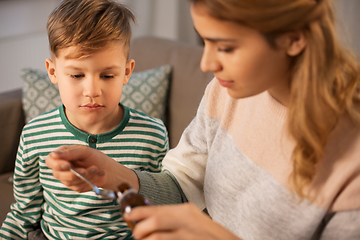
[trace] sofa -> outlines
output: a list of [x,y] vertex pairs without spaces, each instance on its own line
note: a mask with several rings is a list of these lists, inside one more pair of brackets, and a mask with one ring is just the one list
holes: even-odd
[[[203,73],[200,69],[200,61],[202,53],[202,47],[154,37],[140,37],[132,40],[130,55],[136,62],[134,72],[139,72],[169,64],[172,68],[165,104],[165,118],[164,122],[168,130],[170,148],[174,148],[177,144],[183,131],[196,114],[196,110],[204,92],[206,86],[213,77],[213,73]],[[0,131],[2,142],[0,145],[0,190],[1,192],[0,215],[1,224],[10,210],[10,206],[14,201],[11,179],[13,172],[17,149],[22,128],[25,123],[25,118],[23,102],[23,89],[17,89],[13,91],[0,93]]]

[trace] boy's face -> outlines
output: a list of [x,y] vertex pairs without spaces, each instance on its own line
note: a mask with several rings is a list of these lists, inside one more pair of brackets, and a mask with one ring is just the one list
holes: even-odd
[[134,69],[135,61],[131,59],[127,61],[125,52],[123,45],[113,43],[109,43],[105,48],[87,57],[79,59],[72,59],[65,57],[79,50],[75,47],[71,47],[59,50],[57,57],[54,57],[53,61],[49,59],[46,60],[46,65],[50,79],[53,83],[58,85],[61,98],[64,105],[67,118],[74,126],[85,132],[93,134],[98,134],[110,131],[118,125],[122,119],[123,111],[119,104],[121,97],[123,85],[127,83]]

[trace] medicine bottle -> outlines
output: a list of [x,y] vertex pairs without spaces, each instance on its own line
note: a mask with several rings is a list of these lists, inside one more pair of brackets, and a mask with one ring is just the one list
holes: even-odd
[[[123,216],[125,212],[126,213],[129,213],[132,209],[133,208],[139,206],[146,206],[151,205],[150,201],[140,194],[138,194],[136,190],[130,187],[130,185],[126,183],[122,183],[116,188],[118,188],[117,197],[117,202],[119,203],[120,207],[120,211]],[[136,223],[137,222],[130,221],[132,222],[128,221],[125,220],[131,230],[135,227]]]

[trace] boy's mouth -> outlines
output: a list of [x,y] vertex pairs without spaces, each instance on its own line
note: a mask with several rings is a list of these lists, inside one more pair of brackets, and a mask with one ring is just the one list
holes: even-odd
[[94,103],[96,104],[89,104],[81,105],[82,108],[89,109],[98,109],[104,107],[102,105],[98,104]]

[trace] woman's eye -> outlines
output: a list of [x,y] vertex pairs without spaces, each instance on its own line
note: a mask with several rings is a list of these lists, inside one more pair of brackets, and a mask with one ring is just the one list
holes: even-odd
[[219,48],[218,51],[223,52],[229,53],[233,51],[235,49],[233,48]]
[[73,75],[70,75],[71,79],[72,78],[78,79],[84,77],[84,75],[82,74],[77,74]]

